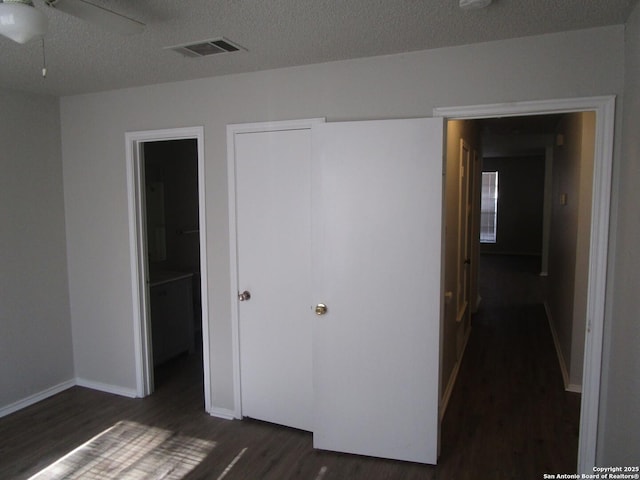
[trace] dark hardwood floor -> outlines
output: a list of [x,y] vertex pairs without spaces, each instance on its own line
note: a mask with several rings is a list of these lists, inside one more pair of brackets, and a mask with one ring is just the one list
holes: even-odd
[[564,386],[544,308],[544,279],[539,276],[539,257],[485,256],[481,262],[481,307],[472,320],[472,331],[455,387],[442,427],[442,454],[439,468],[440,478],[471,479],[542,479],[544,473],[576,473],[580,399],[580,395],[564,391]]
[[529,258],[487,257],[482,264],[481,310],[473,317],[473,330],[442,427],[441,457],[437,467],[314,450],[310,433],[252,420],[227,421],[208,416],[203,409],[202,376],[198,357],[181,357],[157,372],[157,391],[146,399],[131,399],[75,387],[0,420],[0,479],[26,479],[89,439],[121,420],[128,420],[215,442],[217,446],[185,479],[272,479],[351,480],[400,479],[539,480],[546,473],[575,473],[579,411],[579,395],[565,392],[541,301],[542,291],[534,262]]

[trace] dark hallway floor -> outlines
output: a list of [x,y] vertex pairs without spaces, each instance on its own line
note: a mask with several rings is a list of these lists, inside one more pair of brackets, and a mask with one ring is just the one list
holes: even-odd
[[[580,395],[564,391],[562,378],[544,308],[544,279],[539,276],[539,257],[493,256],[482,257],[480,294],[482,299],[478,313],[472,317],[472,331],[455,387],[442,427],[442,478],[471,479],[483,478],[478,471],[493,479],[541,479],[544,473],[576,473]],[[445,475],[450,469],[456,473],[451,476]]]
[[473,329],[442,427],[441,457],[437,467],[314,450],[310,433],[256,421],[228,421],[208,416],[203,409],[202,376],[198,358],[183,357],[166,366],[167,372],[157,372],[162,380],[155,394],[144,399],[131,399],[75,387],[0,420],[0,479],[26,479],[89,439],[121,420],[128,420],[215,442],[217,447],[184,479],[242,480],[249,479],[374,480],[378,479],[539,480],[546,473],[575,473],[580,395],[565,393],[541,299],[540,279],[531,258],[483,258],[482,305],[473,319]]

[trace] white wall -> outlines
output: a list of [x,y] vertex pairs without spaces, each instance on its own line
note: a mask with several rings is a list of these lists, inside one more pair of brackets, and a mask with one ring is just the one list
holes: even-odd
[[0,242],[0,413],[9,413],[17,402],[30,399],[44,391],[53,389],[73,379],[72,346],[67,277],[60,135],[59,103],[56,98],[0,91]]
[[[565,370],[565,386],[574,391],[580,391],[582,380],[588,288],[588,277],[594,154],[595,115],[592,111],[564,115],[558,127],[558,133],[563,136],[563,144],[555,148],[553,159],[553,183],[551,199],[551,227],[547,287],[548,309],[557,337]],[[565,195],[565,204],[561,200],[561,195]]]
[[640,121],[640,5],[635,7],[626,25],[625,40],[625,95],[622,104],[624,125],[622,135],[621,159],[615,166],[614,173],[613,198],[617,205],[616,214],[612,220],[613,253],[610,262],[611,280],[608,285],[610,301],[604,353],[601,418],[599,428],[599,439],[598,462],[603,465],[637,465],[640,457],[640,409],[637,402],[640,397],[640,294],[640,215],[638,211],[640,204],[640,141],[638,135],[638,125]]
[[135,388],[133,332],[129,257],[124,133],[129,131],[200,125],[205,127],[206,186],[211,350],[212,402],[219,408],[233,408],[228,239],[225,126],[232,123],[325,116],[330,120],[431,116],[432,107],[622,93],[624,28],[617,26],[475,45],[245,74],[62,98],[61,108],[70,292],[76,369],[79,377],[131,389]]

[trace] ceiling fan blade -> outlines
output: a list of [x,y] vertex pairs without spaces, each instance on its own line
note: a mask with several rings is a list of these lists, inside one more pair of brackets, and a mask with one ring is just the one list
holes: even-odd
[[146,26],[140,22],[113,11],[84,0],[45,0],[46,5],[68,14],[97,25],[107,30],[125,35],[129,35],[141,33]]

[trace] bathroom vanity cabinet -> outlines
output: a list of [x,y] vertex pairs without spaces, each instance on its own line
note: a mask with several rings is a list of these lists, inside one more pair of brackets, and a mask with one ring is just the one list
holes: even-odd
[[192,353],[194,349],[194,322],[192,284],[192,273],[185,273],[166,272],[159,275],[154,275],[150,284],[151,324],[152,336],[153,360],[154,367],[186,352]]

